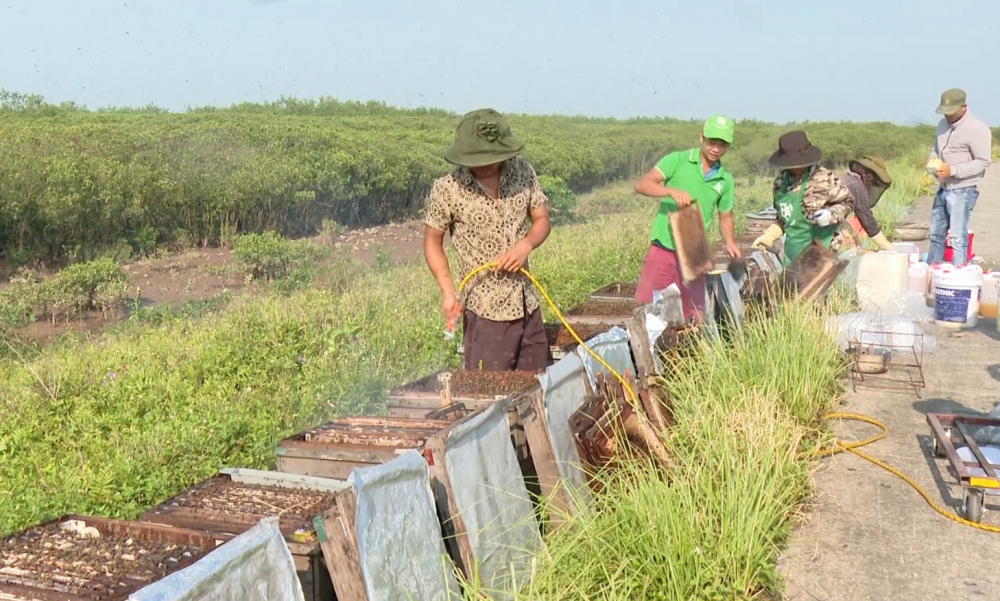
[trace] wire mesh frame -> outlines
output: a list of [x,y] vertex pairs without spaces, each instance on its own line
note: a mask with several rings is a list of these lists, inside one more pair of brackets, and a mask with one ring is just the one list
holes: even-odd
[[[925,340],[925,334],[918,329],[919,334],[900,334],[865,328],[855,330],[849,323],[848,332],[857,331],[857,338],[848,340],[848,344],[852,357],[852,367],[851,371],[852,389],[856,393],[859,385],[885,390],[898,391],[911,391],[921,399],[921,390],[927,386],[923,370],[923,356]],[[866,347],[888,350],[890,354],[886,372],[879,374],[862,373],[860,366],[862,352]],[[882,323],[882,311],[875,303],[869,303],[868,310],[864,311],[851,323],[858,324],[865,314],[874,314],[876,323]],[[890,337],[903,337],[911,339],[911,344],[888,344],[886,340]],[[879,341],[879,343],[864,343],[866,339]]]

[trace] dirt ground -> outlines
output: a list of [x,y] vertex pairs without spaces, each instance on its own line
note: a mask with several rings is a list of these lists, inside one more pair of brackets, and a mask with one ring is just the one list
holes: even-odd
[[[230,269],[233,251],[223,248],[199,248],[161,258],[130,263],[122,266],[128,277],[129,304],[134,303],[137,293],[141,307],[168,305],[175,308],[186,302],[212,298],[224,292],[239,292],[245,287],[243,277]],[[349,253],[356,260],[369,265],[381,250],[387,252],[392,261],[400,263],[422,257],[423,224],[418,221],[401,223],[350,231],[339,236],[334,242],[335,247]],[[62,321],[54,325],[48,320],[35,321],[20,332],[29,338],[42,342],[67,331],[97,332],[127,317],[127,310],[114,317],[104,318],[100,312],[88,312],[67,323]],[[0,288],[7,284],[7,277],[1,277]],[[313,242],[324,243],[318,236]]]
[[[980,531],[939,516],[907,483],[857,456],[843,454],[824,460],[815,475],[816,493],[778,566],[788,585],[786,596],[791,601],[823,600],[854,601],[873,599],[1000,599],[1000,534]],[[940,349],[924,358],[926,386],[919,399],[912,393],[889,393],[860,385],[856,393],[849,388],[843,410],[868,415],[888,425],[888,438],[861,449],[910,475],[939,504],[955,515],[962,505],[962,493],[946,461],[933,458],[926,413],[988,413],[1000,399],[1000,335],[990,319],[972,331],[957,332],[929,325],[922,329],[936,338]],[[971,222],[975,232],[974,251],[992,264],[1000,261],[1000,169],[993,168],[987,177]],[[853,440],[877,433],[873,426],[844,421],[834,427],[838,437]],[[987,498],[984,523],[1000,526],[1000,497]],[[910,216],[916,220],[929,220],[931,200],[925,197],[918,202]]]

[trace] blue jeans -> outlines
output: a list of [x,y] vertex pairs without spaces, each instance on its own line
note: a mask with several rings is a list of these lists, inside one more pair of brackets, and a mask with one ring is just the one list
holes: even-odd
[[943,261],[946,237],[953,250],[952,262],[956,267],[965,264],[968,244],[968,227],[971,213],[980,195],[976,186],[948,190],[940,188],[935,197],[932,210],[929,232],[930,246],[927,259],[928,264],[939,263]]

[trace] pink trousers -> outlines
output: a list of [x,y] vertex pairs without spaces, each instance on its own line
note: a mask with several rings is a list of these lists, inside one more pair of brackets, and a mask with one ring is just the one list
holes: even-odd
[[689,319],[703,315],[704,311],[706,290],[704,277],[692,282],[685,284],[682,279],[677,253],[652,244],[648,253],[643,263],[637,287],[635,299],[637,303],[644,304],[653,302],[653,291],[662,290],[676,283],[680,290],[685,318]]

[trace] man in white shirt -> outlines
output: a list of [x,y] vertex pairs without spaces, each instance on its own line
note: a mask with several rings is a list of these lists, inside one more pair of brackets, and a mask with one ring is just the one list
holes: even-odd
[[946,238],[953,250],[952,264],[960,266],[967,262],[968,228],[970,217],[979,195],[978,186],[991,162],[992,134],[990,128],[971,114],[966,103],[966,93],[960,89],[950,89],[942,94],[940,104],[936,112],[944,116],[937,127],[937,134],[929,156],[929,163],[936,159],[942,162],[934,175],[940,183],[933,205],[929,234],[930,246],[927,259],[930,264],[943,262]]

